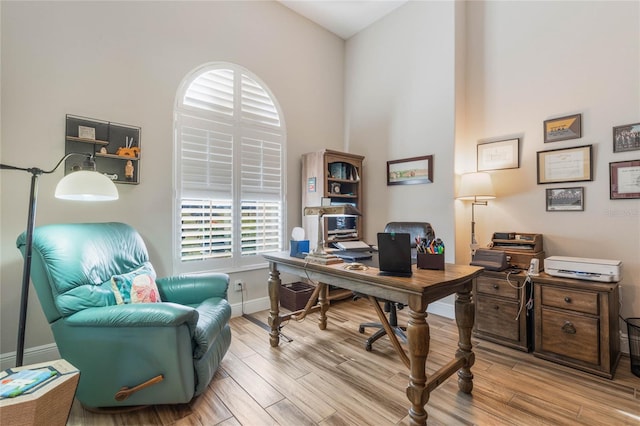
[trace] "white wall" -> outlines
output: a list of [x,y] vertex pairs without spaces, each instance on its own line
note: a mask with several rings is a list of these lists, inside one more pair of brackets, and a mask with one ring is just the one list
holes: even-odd
[[[476,145],[479,141],[521,137],[520,169],[492,171],[498,198],[487,206],[475,208],[479,244],[486,244],[494,231],[530,232],[543,234],[546,256],[557,255],[617,259],[623,261],[622,317],[640,316],[640,200],[609,200],[609,162],[640,159],[640,151],[612,153],[612,127],[640,122],[640,2],[467,2],[466,137],[457,139],[456,169],[458,173],[475,170]],[[536,155],[537,151],[593,144],[593,181],[550,185],[536,185]],[[585,212],[545,212],[545,189],[582,185],[585,189]],[[582,138],[544,144],[543,139],[543,120],[577,113],[582,113]],[[457,200],[458,214],[456,224],[458,259],[468,259],[471,207]]]
[[[37,224],[88,221],[121,221],[129,223],[140,231],[148,246],[152,260],[160,276],[171,273],[172,233],[172,116],[176,92],[181,81],[194,68],[211,61],[228,61],[244,66],[260,77],[275,95],[283,111],[287,127],[288,229],[300,224],[300,154],[324,148],[342,149],[344,41],[275,2],[1,2],[2,163],[27,167],[52,168],[64,153],[65,113],[142,126],[141,184],[136,186],[119,185],[120,201],[108,204],[74,204],[53,199],[53,190],[63,171],[41,177]],[[22,259],[15,245],[16,236],[25,229],[30,175],[26,173],[2,171],[0,207],[1,293],[1,354],[15,350]],[[34,292],[31,294],[26,336],[27,349],[53,341]],[[235,274],[231,279],[242,278],[247,284],[246,300],[266,297],[267,271],[261,270]],[[230,303],[239,304],[241,294],[230,292]]]
[[[437,234],[447,244],[446,261],[453,262],[455,258],[453,157],[454,153],[455,107],[455,2],[410,2],[347,41],[346,47],[345,96],[346,145],[349,151],[365,156],[364,208],[366,212],[365,237],[368,242],[375,243],[377,234],[389,221],[426,221],[431,223]],[[433,154],[434,179],[432,184],[386,186],[386,161]],[[448,307],[452,309],[452,300],[447,300]]]

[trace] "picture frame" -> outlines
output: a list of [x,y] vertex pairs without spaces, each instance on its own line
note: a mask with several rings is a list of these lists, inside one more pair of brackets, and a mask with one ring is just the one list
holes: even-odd
[[584,187],[569,187],[565,188],[554,188],[546,189],[546,211],[584,211]]
[[387,161],[387,185],[396,185],[419,184],[433,183],[433,155],[415,157],[399,160]]
[[593,180],[592,145],[585,145],[577,147],[542,151],[537,152],[537,183],[542,184],[572,182],[589,181]]
[[613,152],[622,152],[640,150],[640,123],[630,124],[613,127]]
[[477,145],[477,171],[486,171],[519,168],[519,138],[483,143]]
[[640,160],[627,161],[613,162],[609,163],[610,189],[610,199],[636,199],[640,198]]
[[547,120],[544,121],[544,143],[575,139],[581,138],[581,113]]
[[95,140],[96,129],[93,127],[79,125],[78,128],[78,137],[81,139],[86,139]]

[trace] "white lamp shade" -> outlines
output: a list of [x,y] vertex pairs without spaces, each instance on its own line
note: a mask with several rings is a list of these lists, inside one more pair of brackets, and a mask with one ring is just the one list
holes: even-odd
[[491,177],[488,173],[480,172],[475,172],[473,173],[468,173],[461,175],[460,184],[457,199],[464,200],[487,200],[496,198],[492,182]]
[[56,198],[68,200],[91,201],[104,201],[117,200],[119,197],[118,191],[114,183],[108,177],[98,172],[85,170],[81,170],[69,174],[60,180],[56,187],[55,194]]

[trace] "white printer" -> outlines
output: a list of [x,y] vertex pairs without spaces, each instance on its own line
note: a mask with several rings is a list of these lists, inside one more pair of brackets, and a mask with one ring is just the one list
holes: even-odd
[[596,259],[574,257],[552,256],[545,259],[544,264],[544,269],[547,274],[554,276],[579,279],[606,282],[616,282],[620,281],[622,262],[618,260]]

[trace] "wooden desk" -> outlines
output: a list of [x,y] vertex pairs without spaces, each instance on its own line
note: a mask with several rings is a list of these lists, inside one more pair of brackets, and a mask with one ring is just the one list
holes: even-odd
[[[473,282],[483,269],[475,266],[446,264],[443,271],[414,269],[413,276],[408,278],[379,276],[376,267],[365,270],[346,270],[343,264],[324,265],[308,263],[301,259],[290,257],[288,252],[262,255],[269,261],[269,278],[268,283],[270,302],[270,343],[273,348],[279,345],[279,330],[281,322],[291,318],[300,318],[311,312],[320,312],[319,328],[324,330],[327,324],[328,298],[328,284],[367,295],[372,303],[391,341],[405,364],[410,370],[410,381],[406,391],[411,406],[409,410],[412,425],[425,425],[427,420],[426,406],[431,392],[457,370],[459,390],[469,394],[473,387],[471,368],[475,360],[470,339],[474,320],[474,307],[471,295]],[[456,292],[455,315],[459,333],[458,349],[453,360],[442,367],[430,378],[426,378],[426,361],[429,350],[430,334],[426,311],[428,304]],[[280,271],[310,278],[319,283],[306,306],[303,310],[284,315],[279,314]],[[389,300],[405,304],[409,306],[409,319],[407,327],[408,356],[396,338],[377,299]]]

